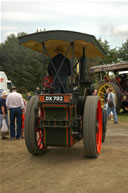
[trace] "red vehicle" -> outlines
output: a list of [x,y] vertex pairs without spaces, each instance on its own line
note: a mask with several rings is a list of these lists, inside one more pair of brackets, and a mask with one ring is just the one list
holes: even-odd
[[90,68],[90,72],[93,73],[98,73],[98,78],[99,76],[98,82],[99,80],[98,89],[98,97],[99,95],[101,100],[102,106],[103,106],[105,102],[105,94],[108,87],[111,87],[113,91],[116,95],[116,109],[118,114],[121,108],[125,110],[126,111],[128,111],[128,62],[121,62],[119,63],[112,64],[97,66],[93,66],[95,67]]

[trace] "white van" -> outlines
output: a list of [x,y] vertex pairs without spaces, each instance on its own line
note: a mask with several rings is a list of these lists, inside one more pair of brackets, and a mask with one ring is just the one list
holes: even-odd
[[1,96],[1,92],[4,90],[10,92],[10,88],[12,87],[12,83],[11,80],[8,80],[6,73],[2,71],[0,71],[0,94]]

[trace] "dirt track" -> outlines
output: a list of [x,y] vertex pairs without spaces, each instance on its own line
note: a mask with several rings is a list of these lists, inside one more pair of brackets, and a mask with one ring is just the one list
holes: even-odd
[[45,155],[37,157],[31,156],[28,152],[24,143],[24,140],[13,141],[7,140],[0,140],[0,173],[1,179],[0,183],[1,187],[1,193],[127,193],[128,191],[128,124],[121,123],[115,126],[112,122],[108,122],[108,127],[106,141],[102,146],[102,151],[98,159],[87,159],[83,157],[83,145],[82,140],[71,148],[49,148],[49,151]]

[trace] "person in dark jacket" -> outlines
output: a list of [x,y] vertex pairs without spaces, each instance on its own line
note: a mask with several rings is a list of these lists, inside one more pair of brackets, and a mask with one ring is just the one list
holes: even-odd
[[[55,81],[53,80],[52,88],[53,86],[54,88],[54,93],[64,93],[64,90],[65,88],[65,92],[68,92],[68,88],[67,84],[68,76],[72,75],[71,74],[71,64],[68,58],[63,55],[63,48],[59,46],[55,49],[57,55],[56,56],[52,58],[52,63],[50,60],[48,67],[48,72],[50,76],[54,76]],[[59,73],[58,74],[58,75],[63,83],[63,87],[62,84],[60,82],[59,78],[56,75],[56,71]],[[54,67],[53,67],[53,63],[54,65]],[[61,65],[62,63],[62,67]],[[56,69],[56,70],[55,72],[55,69]],[[64,89],[62,88],[64,87]],[[54,68],[55,67],[55,68],[54,70]]]

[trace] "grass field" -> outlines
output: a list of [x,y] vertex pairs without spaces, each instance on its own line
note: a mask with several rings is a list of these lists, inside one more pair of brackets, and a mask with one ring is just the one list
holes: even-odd
[[121,122],[128,123],[128,112],[125,112],[121,111],[118,116],[118,121]]

